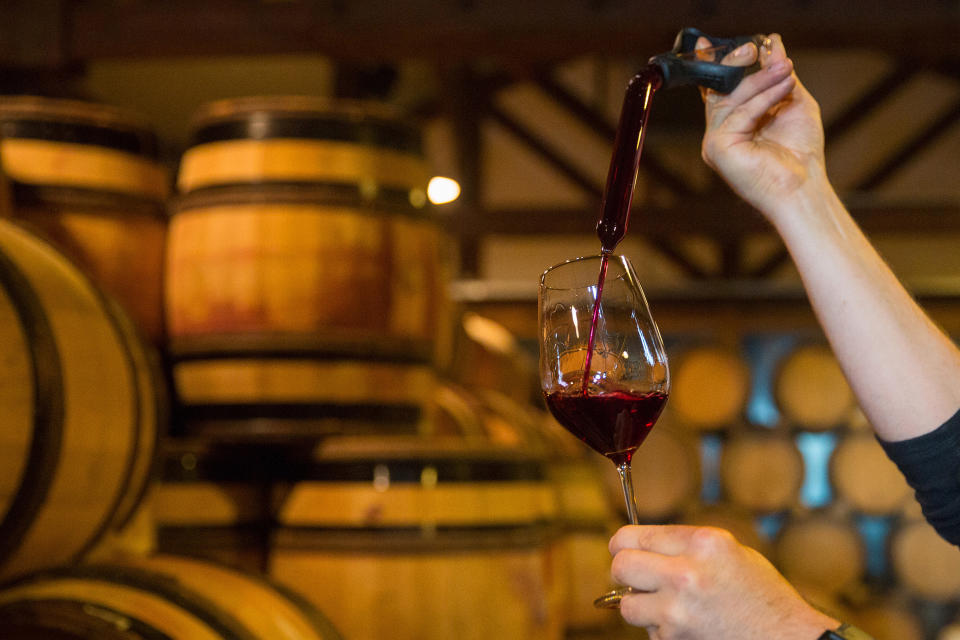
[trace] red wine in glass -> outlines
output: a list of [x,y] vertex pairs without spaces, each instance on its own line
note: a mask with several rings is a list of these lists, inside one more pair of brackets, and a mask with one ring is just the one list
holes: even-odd
[[646,438],[666,403],[667,394],[663,392],[638,393],[618,391],[591,394],[554,392],[545,395],[547,406],[560,424],[596,451],[609,458],[617,465],[631,462],[633,454]]

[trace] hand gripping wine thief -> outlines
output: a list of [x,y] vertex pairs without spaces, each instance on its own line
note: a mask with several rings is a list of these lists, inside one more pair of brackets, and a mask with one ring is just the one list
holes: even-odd
[[[651,57],[646,66],[628,82],[616,134],[596,231],[601,243],[602,259],[597,287],[597,303],[594,307],[583,377],[582,394],[586,395],[597,320],[609,256],[626,234],[634,189],[653,96],[657,90],[686,85],[697,85],[723,93],[729,93],[736,87],[745,75],[758,69],[760,62],[750,67],[737,67],[720,64],[724,56],[743,44],[754,41],[758,49],[766,43],[766,36],[758,35],[723,38],[711,37],[694,28],[684,28],[677,34],[672,50]],[[704,38],[711,43],[709,47],[696,49],[699,38]]]
[[[678,33],[672,50],[651,57],[646,66],[628,82],[616,134],[597,230],[603,253],[611,253],[626,233],[630,209],[652,98],[657,90],[686,85],[697,85],[722,93],[732,92],[746,74],[759,69],[759,64],[748,67],[737,67],[720,64],[719,60],[741,45],[753,41],[758,47],[762,47],[767,37],[759,35],[730,38],[713,38],[693,28],[685,28]],[[709,48],[695,49],[699,38],[706,38],[710,43]]]

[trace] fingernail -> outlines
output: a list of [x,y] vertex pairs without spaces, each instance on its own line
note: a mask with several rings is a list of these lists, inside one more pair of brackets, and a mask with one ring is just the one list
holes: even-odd
[[742,45],[733,51],[733,55],[736,57],[739,57],[747,55],[750,47],[749,43]]

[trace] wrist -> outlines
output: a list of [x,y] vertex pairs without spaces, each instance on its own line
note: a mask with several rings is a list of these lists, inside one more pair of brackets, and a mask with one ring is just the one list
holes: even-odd
[[816,163],[811,163],[805,180],[787,196],[779,198],[766,210],[762,212],[774,226],[781,235],[788,233],[797,225],[809,227],[811,223],[833,219],[838,215],[845,213],[845,209],[828,178],[824,168]]

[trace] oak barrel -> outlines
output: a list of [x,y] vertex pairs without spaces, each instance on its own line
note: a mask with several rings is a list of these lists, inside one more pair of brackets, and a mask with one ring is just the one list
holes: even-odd
[[960,552],[956,547],[945,540],[924,520],[916,520],[903,523],[893,532],[890,545],[894,572],[901,584],[922,597],[931,600],[944,602],[954,600],[960,597]]
[[0,578],[77,560],[110,530],[122,528],[134,513],[149,483],[158,429],[164,422],[165,397],[154,356],[122,314],[80,271],[52,246],[16,225],[0,219],[0,343],[4,344],[0,395]]
[[563,581],[557,571],[551,541],[555,538],[556,500],[541,457],[516,449],[478,444],[460,438],[360,437],[325,440],[302,468],[290,467],[298,478],[279,490],[277,518],[282,528],[275,533],[269,575],[316,603],[348,637],[358,640],[389,637],[398,640],[480,639],[493,637],[560,638],[563,627]]
[[856,527],[847,519],[824,514],[818,514],[807,517],[792,519],[785,524],[779,533],[775,542],[774,556],[776,565],[788,580],[818,588],[828,594],[837,594],[857,585],[864,572],[866,559],[864,546]]
[[750,388],[750,372],[746,363],[738,352],[726,346],[717,344],[704,344],[682,348],[676,353],[671,353],[671,392],[667,410],[675,419],[677,424],[695,431],[711,431],[725,428],[740,420],[745,407]]
[[340,640],[341,636],[326,618],[304,600],[277,588],[262,579],[213,564],[174,556],[155,556],[113,563],[52,570],[28,576],[0,590],[0,635],[5,638],[37,638],[60,637],[78,640],[163,638],[173,640]]
[[790,353],[779,363],[774,382],[774,394],[779,408],[785,421],[792,426],[815,431],[822,431],[844,425],[853,415],[856,408],[856,401],[836,358],[827,345],[812,343],[799,346]]
[[184,195],[176,202],[170,227],[166,273],[166,313],[178,391],[186,405],[220,417],[252,410],[255,418],[302,417],[321,430],[347,431],[348,416],[370,423],[419,422],[433,382],[432,372],[441,351],[448,351],[451,315],[446,290],[450,267],[447,241],[423,195],[429,175],[417,128],[382,105],[290,97],[233,99],[203,106],[194,122],[194,143],[184,155],[178,182]]
[[863,513],[874,515],[890,514],[899,511],[907,501],[912,499],[912,490],[897,467],[888,457],[872,433],[850,433],[842,439],[832,455],[830,463],[830,475],[833,487],[852,507]]
[[0,160],[12,183],[12,217],[29,223],[73,259],[107,292],[117,298],[145,334],[159,344],[163,334],[162,277],[166,224],[167,172],[157,159],[157,144],[151,127],[136,114],[103,104],[29,96],[0,97]]
[[793,440],[781,434],[753,431],[732,436],[723,446],[720,464],[720,475],[724,492],[731,502],[758,512],[784,511],[797,503],[804,472],[803,459]]

